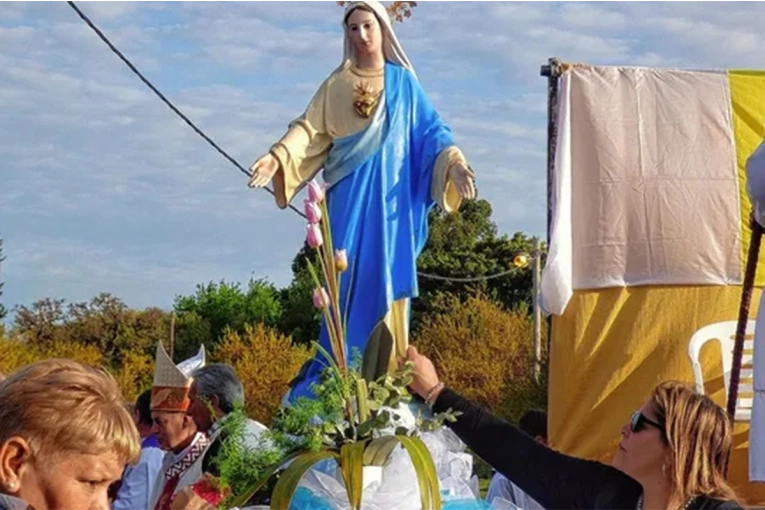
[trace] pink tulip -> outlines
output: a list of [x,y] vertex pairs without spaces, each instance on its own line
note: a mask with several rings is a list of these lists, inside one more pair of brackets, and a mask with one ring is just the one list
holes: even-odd
[[322,214],[321,207],[316,203],[309,200],[304,200],[304,211],[307,218],[310,223],[314,224],[320,222],[322,218]]
[[329,297],[327,293],[324,288],[316,288],[313,292],[313,302],[314,306],[318,309],[323,309],[329,307]]
[[336,270],[339,272],[344,272],[348,267],[347,250],[335,250],[334,259]]
[[323,187],[313,179],[308,186],[308,192],[309,200],[317,204],[321,203],[325,198],[325,192]]
[[319,247],[323,244],[323,238],[322,234],[321,229],[318,224],[314,223],[310,223],[307,228],[307,237],[306,239],[308,244],[311,248],[315,249]]

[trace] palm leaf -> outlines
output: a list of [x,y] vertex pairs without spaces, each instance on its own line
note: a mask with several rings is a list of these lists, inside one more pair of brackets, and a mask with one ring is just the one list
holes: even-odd
[[423,510],[436,509],[441,509],[441,502],[438,477],[435,465],[429,452],[426,446],[422,440],[416,437],[400,436],[396,436],[409,454],[417,474],[418,484],[420,489],[422,506]]
[[345,483],[349,501],[352,510],[360,510],[363,487],[363,457],[367,442],[365,441],[358,441],[341,446],[339,462],[343,478]]
[[366,381],[362,378],[356,380],[356,392],[359,423],[363,423],[369,419],[370,415],[368,401],[368,389]]
[[293,459],[301,455],[304,452],[296,452],[287,456],[279,463],[268,469],[261,478],[249,486],[239,495],[232,501],[231,506],[233,508],[246,506],[249,500],[261,489],[266,485],[272,476]]
[[383,437],[372,440],[365,450],[364,459],[364,464],[367,466],[372,466],[383,467],[389,458],[394,449],[401,443],[396,436],[383,436]]
[[317,463],[323,460],[330,459],[337,459],[339,455],[335,452],[326,450],[315,452],[302,452],[286,469],[277,483],[272,496],[271,503],[271,510],[287,510],[291,502],[298,485],[300,481],[307,471]]

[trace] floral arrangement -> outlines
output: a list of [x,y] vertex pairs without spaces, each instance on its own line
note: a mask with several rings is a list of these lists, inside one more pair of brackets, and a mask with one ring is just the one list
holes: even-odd
[[402,425],[397,410],[410,405],[412,398],[406,387],[412,382],[412,366],[409,362],[391,374],[386,368],[392,344],[392,337],[378,336],[375,346],[363,355],[357,352],[348,353],[346,346],[346,316],[340,304],[341,277],[353,278],[346,251],[333,246],[324,188],[312,181],[303,207],[308,221],[306,240],[317,256],[315,261],[308,260],[308,266],[315,284],[313,303],[322,312],[330,338],[330,353],[315,342],[316,351],[326,359],[327,367],[312,389],[316,399],[300,398],[292,405],[279,410],[270,429],[257,447],[249,447],[241,440],[246,418],[242,409],[234,412],[240,419],[227,419],[223,427],[227,429],[229,440],[224,444],[219,467],[220,474],[217,491],[210,491],[210,481],[200,484],[198,494],[222,510],[254,504],[269,504],[272,509],[287,509],[298,492],[298,486],[303,475],[322,461],[336,461],[347,491],[349,506],[355,510],[360,508],[363,490],[364,467],[384,467],[399,445],[409,454],[416,472],[423,510],[442,508],[438,477],[430,452],[418,434],[441,427],[446,420],[454,420],[458,414],[449,412],[425,417],[420,412],[410,426]]

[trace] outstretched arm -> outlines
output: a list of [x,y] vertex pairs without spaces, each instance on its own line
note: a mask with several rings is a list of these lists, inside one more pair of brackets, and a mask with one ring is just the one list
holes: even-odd
[[441,385],[431,362],[412,347],[407,358],[415,363],[415,375],[411,389],[433,403],[433,410],[438,413],[450,410],[462,413],[455,422],[447,424],[466,445],[485,461],[546,508],[634,508],[642,489],[638,483],[616,469],[601,463],[572,457],[555,451],[538,442],[513,425],[495,416],[451,390]]
[[250,168],[253,175],[248,183],[250,187],[264,187],[273,179],[274,189],[277,205],[284,209],[305,184],[314,177],[323,166],[332,142],[331,138],[325,131],[325,108],[327,88],[326,81],[316,94],[303,115],[291,123],[287,132],[280,140],[271,147],[269,152],[258,159]]

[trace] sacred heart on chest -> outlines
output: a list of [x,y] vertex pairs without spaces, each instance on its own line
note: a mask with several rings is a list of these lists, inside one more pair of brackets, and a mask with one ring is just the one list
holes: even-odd
[[382,91],[376,92],[372,86],[365,82],[361,82],[356,85],[354,91],[354,110],[361,118],[369,118],[377,105]]

